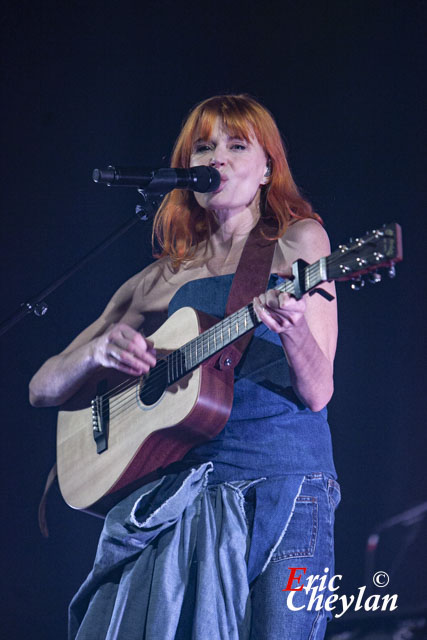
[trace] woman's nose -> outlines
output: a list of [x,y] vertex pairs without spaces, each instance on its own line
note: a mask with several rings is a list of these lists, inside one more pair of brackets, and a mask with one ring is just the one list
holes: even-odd
[[224,165],[226,161],[225,157],[223,153],[217,150],[216,150],[209,163],[209,166],[211,166],[215,168]]

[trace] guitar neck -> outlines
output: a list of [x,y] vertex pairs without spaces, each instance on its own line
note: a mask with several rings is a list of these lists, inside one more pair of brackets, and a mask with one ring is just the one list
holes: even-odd
[[[220,321],[212,327],[167,356],[168,385],[172,384],[235,341],[262,323],[257,318],[252,302]],[[302,280],[300,288],[305,292],[316,287],[320,283],[326,280],[326,258],[322,258],[311,265],[304,266],[301,271]],[[294,281],[286,280],[278,286],[277,290],[295,295],[295,288]]]
[[[284,281],[276,289],[290,294],[299,299],[306,293],[316,288],[322,282],[336,280],[343,281],[358,278],[365,274],[386,266],[394,273],[394,264],[402,259],[401,227],[396,223],[391,223],[348,242],[348,245],[339,245],[338,249],[329,256],[321,258],[310,265],[302,260],[298,260],[292,264],[293,279]],[[167,356],[162,362],[163,369],[167,364],[167,384],[172,384],[254,328],[261,324],[254,311],[252,302],[246,306],[220,321],[212,327]],[[380,278],[376,272],[375,283]],[[323,291],[324,297],[331,298]]]

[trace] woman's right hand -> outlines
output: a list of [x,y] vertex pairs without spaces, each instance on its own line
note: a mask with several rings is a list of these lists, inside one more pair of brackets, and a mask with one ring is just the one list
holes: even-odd
[[92,355],[95,363],[104,367],[114,368],[127,374],[137,376],[147,373],[156,363],[156,351],[152,342],[148,340],[140,333],[125,323],[120,322],[113,325],[103,334],[92,340]]
[[63,404],[75,394],[92,376],[101,366],[118,370],[128,375],[139,376],[149,371],[156,363],[156,353],[153,343],[136,330],[143,326],[144,314],[140,304],[144,294],[141,290],[144,272],[140,272],[124,283],[114,295],[99,318],[77,336],[63,351],[47,360],[34,375],[30,382],[30,403],[34,406],[58,406]]

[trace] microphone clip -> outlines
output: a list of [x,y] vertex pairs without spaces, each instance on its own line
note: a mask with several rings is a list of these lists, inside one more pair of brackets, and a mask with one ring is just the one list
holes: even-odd
[[153,219],[158,209],[166,194],[159,193],[146,188],[147,189],[137,189],[143,200],[142,204],[137,204],[135,208],[135,212],[138,218],[142,221],[148,221]]

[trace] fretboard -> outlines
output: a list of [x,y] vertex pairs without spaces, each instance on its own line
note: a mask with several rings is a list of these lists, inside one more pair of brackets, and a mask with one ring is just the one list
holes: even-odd
[[[251,303],[228,316],[166,357],[168,386],[174,383],[208,359],[247,333],[261,324],[255,312],[251,301]],[[303,280],[301,284],[305,293],[327,279],[325,257],[303,269]],[[286,280],[275,288],[281,292],[285,292],[295,295],[294,284],[292,280]]]

